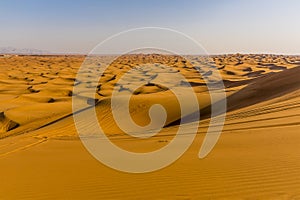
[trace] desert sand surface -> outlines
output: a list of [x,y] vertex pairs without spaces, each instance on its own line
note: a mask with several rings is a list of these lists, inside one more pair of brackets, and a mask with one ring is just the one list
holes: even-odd
[[[206,56],[186,56],[187,60],[179,56],[152,54],[122,55],[111,63],[98,81],[88,81],[98,76],[102,66],[110,60],[108,56],[92,59],[93,63],[85,63],[90,67],[82,71],[81,79],[76,78],[78,70],[85,61],[85,56],[26,56],[6,55],[0,56],[0,175],[0,199],[300,199],[300,137],[299,133],[300,123],[300,56],[241,54]],[[150,152],[161,148],[171,142],[179,127],[181,113],[179,103],[170,87],[180,87],[183,92],[191,86],[196,96],[199,107],[189,107],[186,116],[191,116],[200,109],[201,117],[190,117],[186,124],[200,123],[196,138],[188,150],[175,162],[166,168],[150,173],[134,174],[117,171],[104,165],[93,157],[82,144],[75,127],[72,111],[72,97],[79,97],[84,108],[73,114],[86,116],[91,109],[96,109],[98,120],[104,131],[113,143],[129,151],[136,152]],[[145,139],[135,138],[125,133],[115,122],[111,110],[111,98],[114,90],[118,90],[117,103],[122,104],[124,96],[133,93],[130,102],[129,111],[134,122],[141,126],[145,126],[151,122],[148,112],[150,107],[156,103],[164,106],[168,115],[163,129],[155,136]],[[208,86],[214,87],[218,82],[217,68],[224,82],[227,104],[226,121],[219,141],[207,157],[199,160],[198,153],[211,120],[210,109],[212,103],[209,95]],[[182,74],[187,80],[177,82],[172,78],[174,74]],[[73,91],[74,85],[82,87],[81,92]],[[155,80],[162,80],[161,84],[156,84]],[[95,92],[91,94],[90,88],[95,88]],[[83,122],[87,126],[91,125],[87,122]]]

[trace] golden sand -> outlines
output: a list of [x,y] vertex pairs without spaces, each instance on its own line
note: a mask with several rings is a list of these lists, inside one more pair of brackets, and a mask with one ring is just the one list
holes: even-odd
[[[156,150],[168,144],[173,138],[178,128],[180,117],[180,109],[175,96],[168,88],[155,84],[147,84],[134,91],[130,91],[130,84],[118,86],[118,82],[124,74],[138,65],[147,64],[156,64],[157,69],[149,70],[147,66],[129,72],[134,74],[128,83],[140,80],[145,76],[162,76],[168,83],[168,73],[182,73],[196,93],[203,118],[199,122],[198,133],[194,142],[185,154],[173,164],[159,171],[141,174],[132,174],[120,172],[107,167],[92,157],[82,144],[75,128],[72,113],[72,95],[86,97],[86,93],[72,94],[75,81],[77,71],[86,57],[79,56],[0,56],[0,178],[0,199],[295,199],[300,198],[300,153],[299,149],[300,139],[299,133],[300,99],[300,57],[294,56],[260,55],[232,55],[212,56],[213,65],[218,69],[224,81],[228,105],[228,111],[223,132],[217,144],[210,154],[202,160],[197,157],[210,120],[209,115],[210,99],[205,82],[192,65],[200,66],[206,58],[193,56],[189,57],[190,62],[176,56],[148,55],[124,55],[111,64],[98,83],[90,83],[84,87],[99,86],[94,97],[99,121],[105,132],[114,143],[125,149],[135,152],[147,152]],[[130,102],[130,112],[133,119],[139,126],[149,123],[148,109],[154,104],[164,104],[168,114],[165,128],[157,135],[145,140],[135,139],[125,134],[116,124],[111,114],[111,101],[112,89],[117,86],[122,88],[122,92],[134,92]],[[207,79],[214,82],[214,73],[207,70]],[[87,77],[95,75],[92,70],[87,72]],[[163,68],[162,64],[173,67],[169,69]]]

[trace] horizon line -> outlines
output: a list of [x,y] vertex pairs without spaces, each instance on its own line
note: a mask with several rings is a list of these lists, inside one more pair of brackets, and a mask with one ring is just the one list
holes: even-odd
[[5,55],[14,56],[113,56],[132,55],[141,55],[139,54],[146,55],[156,54],[167,55],[172,55],[191,56],[213,56],[232,55],[267,55],[286,56],[300,56],[300,52],[299,54],[276,53],[268,53],[264,52],[258,53],[254,53],[250,52],[248,53],[242,52],[244,53],[236,52],[222,53],[202,54],[174,54],[154,53],[136,53],[118,54],[119,53],[111,54],[95,54],[75,53],[50,53],[52,52],[39,54],[21,53],[1,53],[0,51],[0,56],[7,56]]

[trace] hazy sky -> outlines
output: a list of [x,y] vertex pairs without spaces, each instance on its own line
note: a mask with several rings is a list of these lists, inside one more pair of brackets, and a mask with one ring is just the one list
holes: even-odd
[[174,29],[189,35],[203,45],[208,52],[213,54],[226,53],[271,53],[300,54],[300,0],[294,0],[215,0],[198,1],[188,0],[183,1],[171,0],[109,0],[103,1],[69,0],[0,0],[0,47],[9,46],[20,48],[33,48],[47,50],[54,52],[69,52],[87,53],[100,42],[112,35],[128,29],[146,26],[156,26]]

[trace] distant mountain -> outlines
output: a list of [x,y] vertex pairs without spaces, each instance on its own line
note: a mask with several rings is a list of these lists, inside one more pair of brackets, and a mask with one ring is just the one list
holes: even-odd
[[43,50],[34,49],[26,48],[20,49],[12,47],[0,47],[0,54],[9,54],[26,55],[39,55],[52,54],[51,52]]

